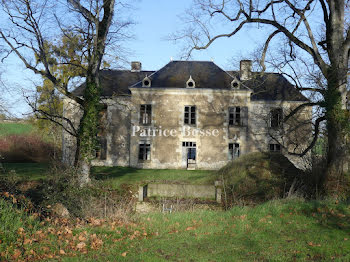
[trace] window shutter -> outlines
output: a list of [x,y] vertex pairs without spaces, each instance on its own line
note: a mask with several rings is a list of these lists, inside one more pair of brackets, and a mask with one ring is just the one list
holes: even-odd
[[241,107],[241,111],[242,119],[241,117],[242,126],[248,126],[248,107]]

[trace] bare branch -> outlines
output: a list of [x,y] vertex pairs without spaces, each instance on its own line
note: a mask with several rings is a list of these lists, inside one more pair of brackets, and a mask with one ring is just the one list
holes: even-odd
[[325,116],[318,118],[315,122],[315,129],[313,139],[308,147],[300,153],[288,152],[288,154],[302,157],[304,156],[313,148],[317,141],[319,135],[320,129],[320,124],[321,122],[326,120],[326,117]]

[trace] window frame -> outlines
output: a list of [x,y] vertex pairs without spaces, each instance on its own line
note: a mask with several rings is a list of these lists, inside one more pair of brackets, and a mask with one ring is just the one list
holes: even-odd
[[272,153],[280,153],[282,152],[282,148],[280,144],[276,143],[269,143],[269,152]]
[[151,160],[151,143],[148,141],[141,141],[139,144],[138,161],[141,162],[146,162]]
[[[152,104],[140,104],[139,111],[139,124],[142,125],[147,126],[152,124]],[[147,117],[147,121],[144,121],[145,116]]]
[[[240,156],[240,144],[238,143],[229,143],[228,146],[228,152],[229,160],[233,160],[239,158]],[[237,152],[233,152],[236,150],[237,150]],[[232,149],[231,147],[232,144]]]
[[[197,107],[194,105],[186,105],[188,106],[184,106],[184,124],[187,125],[195,126],[197,123]],[[187,117],[186,115],[187,113]],[[187,124],[186,122],[187,120]],[[189,110],[186,110],[187,109]]]
[[[228,107],[228,120],[229,126],[242,126],[243,124],[242,112],[242,108],[243,107],[239,106]],[[239,109],[239,112],[237,112],[237,109]],[[237,119],[238,117],[238,121]]]
[[[280,107],[276,107],[278,108],[274,108],[270,109],[269,120],[269,127],[275,129],[283,127],[283,109]],[[274,116],[277,116],[277,118],[276,120]]]

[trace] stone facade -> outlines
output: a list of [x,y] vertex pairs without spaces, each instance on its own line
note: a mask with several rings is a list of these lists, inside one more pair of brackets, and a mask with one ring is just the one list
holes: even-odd
[[[250,152],[259,151],[280,151],[292,160],[301,169],[305,163],[304,159],[287,154],[287,150],[299,153],[309,144],[312,130],[311,120],[312,112],[310,107],[306,107],[285,122],[281,119],[295,108],[307,100],[294,89],[298,99],[281,99],[277,96],[272,99],[259,96],[256,89],[248,87],[249,78],[254,77],[252,72],[244,72],[244,81],[231,72],[221,76],[228,79],[221,83],[223,87],[212,88],[205,83],[213,85],[209,80],[202,83],[199,78],[204,66],[208,70],[219,70],[215,64],[208,62],[196,69],[197,64],[193,64],[181,73],[185,78],[168,83],[167,79],[171,76],[161,77],[167,72],[189,66],[185,63],[199,63],[201,62],[182,62],[175,67],[170,63],[163,69],[144,76],[143,80],[129,86],[127,94],[105,97],[102,101],[106,106],[106,118],[104,138],[105,143],[104,147],[105,153],[103,158],[99,157],[93,161],[92,165],[125,166],[160,169],[166,168],[179,169],[217,169],[228,163],[231,159]],[[65,132],[63,142],[64,155],[63,160],[67,163],[73,163],[74,139]],[[80,116],[77,105],[65,99],[65,115],[77,123]],[[245,68],[250,69],[246,64],[250,61],[244,61]],[[182,80],[182,87],[175,82]],[[220,71],[212,76],[219,76]],[[288,88],[294,88],[289,84]],[[288,93],[291,98],[293,94]]]

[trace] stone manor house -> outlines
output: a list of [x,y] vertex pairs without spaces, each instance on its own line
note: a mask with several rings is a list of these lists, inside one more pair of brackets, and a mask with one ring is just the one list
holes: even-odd
[[[291,117],[286,117],[294,108],[308,101],[282,74],[251,72],[252,62],[248,60],[242,60],[239,71],[225,71],[212,62],[204,61],[172,61],[157,71],[143,71],[140,62],[132,62],[131,70],[105,70],[101,72],[101,83],[103,87],[103,98],[101,102],[104,106],[100,119],[100,130],[97,135],[100,142],[93,165],[119,166],[128,166],[141,168],[204,169],[217,169],[241,155],[256,151],[264,151],[281,152],[299,167],[303,161],[287,152],[299,153],[308,145],[312,136],[312,108],[306,107]],[[75,149],[74,139],[67,133],[63,134],[63,162],[73,163]],[[81,115],[79,108],[72,100],[66,99],[64,103],[64,115],[77,123]],[[77,95],[83,94],[83,84],[74,91]]]

